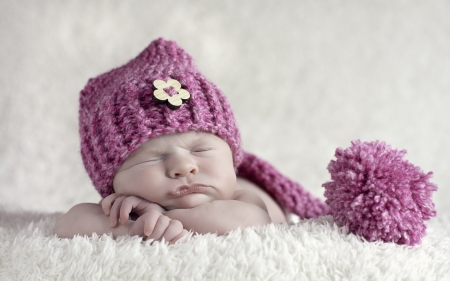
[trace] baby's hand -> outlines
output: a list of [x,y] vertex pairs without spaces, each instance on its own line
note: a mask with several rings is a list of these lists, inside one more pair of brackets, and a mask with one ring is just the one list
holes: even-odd
[[187,230],[183,229],[183,226],[181,222],[177,220],[171,219],[157,211],[153,210],[150,210],[138,218],[134,224],[131,228],[129,232],[130,236],[138,235],[147,239],[153,239],[157,241],[161,241],[164,237],[164,240],[170,243],[174,243],[181,238],[188,234]]
[[159,205],[136,196],[128,196],[116,193],[113,193],[105,198],[101,201],[101,205],[104,213],[110,217],[110,226],[113,228],[117,226],[119,221],[123,224],[128,223],[130,212],[136,213],[139,217],[151,210],[157,212],[161,214],[166,211]]

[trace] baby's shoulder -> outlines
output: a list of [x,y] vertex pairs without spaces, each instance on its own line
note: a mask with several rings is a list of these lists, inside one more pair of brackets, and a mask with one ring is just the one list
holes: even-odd
[[244,202],[256,205],[263,209],[267,211],[266,205],[259,195],[255,192],[251,190],[245,189],[237,189],[234,193],[232,199],[233,200],[241,201]]

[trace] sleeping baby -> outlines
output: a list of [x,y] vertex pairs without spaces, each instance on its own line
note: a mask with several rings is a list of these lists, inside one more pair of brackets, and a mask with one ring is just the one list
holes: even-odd
[[326,205],[303,189],[300,185],[281,174],[271,165],[256,156],[242,150],[239,132],[231,108],[222,92],[198,71],[191,57],[174,42],[159,39],[154,41],[135,58],[126,64],[90,80],[80,94],[79,127],[83,163],[96,189],[103,198],[99,204],[85,203],[76,205],[58,220],[55,226],[55,232],[59,237],[68,238],[78,235],[86,235],[112,233],[113,237],[127,235],[174,243],[191,231],[198,233],[216,233],[221,235],[233,230],[252,226],[286,222],[286,214],[294,214],[302,218],[312,218],[327,214],[329,210]]

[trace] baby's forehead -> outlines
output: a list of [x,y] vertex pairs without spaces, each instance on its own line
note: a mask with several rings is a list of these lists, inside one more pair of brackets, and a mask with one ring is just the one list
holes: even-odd
[[148,140],[142,144],[141,144],[139,148],[133,152],[131,156],[145,151],[146,153],[151,152],[157,153],[173,145],[185,147],[189,147],[197,145],[208,144],[208,143],[213,144],[219,142],[225,142],[220,138],[212,133],[191,131],[191,132],[182,133],[178,133],[167,135],[159,136]]

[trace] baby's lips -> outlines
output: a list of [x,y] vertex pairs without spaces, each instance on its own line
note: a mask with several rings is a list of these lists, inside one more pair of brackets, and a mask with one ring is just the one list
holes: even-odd
[[169,192],[170,195],[175,197],[179,197],[194,193],[199,193],[203,191],[208,188],[208,186],[203,184],[199,184],[195,183],[195,184],[188,185],[184,185],[180,186],[173,190]]

